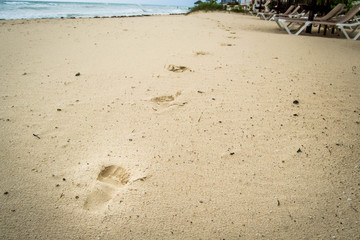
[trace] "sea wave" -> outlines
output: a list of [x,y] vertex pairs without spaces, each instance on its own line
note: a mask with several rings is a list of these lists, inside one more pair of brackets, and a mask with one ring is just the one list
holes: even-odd
[[[15,2],[3,2],[4,4],[11,5],[18,5],[31,4],[30,2],[25,2],[15,1],[17,2],[13,1]],[[1,0],[0,2],[1,4]]]
[[123,16],[157,15],[182,14],[188,11],[187,7],[149,5],[129,4],[110,3],[68,2],[28,2],[24,1],[20,2],[5,1],[6,4],[0,4],[0,19],[23,19],[46,18],[65,18],[100,17]]

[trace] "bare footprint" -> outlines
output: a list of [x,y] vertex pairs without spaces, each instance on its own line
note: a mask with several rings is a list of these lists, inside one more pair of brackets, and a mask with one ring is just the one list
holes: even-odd
[[171,102],[175,100],[175,98],[181,95],[181,91],[179,91],[174,95],[176,96],[172,95],[166,95],[152,98],[151,101],[158,104],[162,103]]
[[175,97],[174,99],[174,96],[170,95],[166,96],[162,96],[156,97],[151,99],[151,101],[156,103],[169,102],[174,101]]
[[113,198],[116,191],[120,188],[124,186],[128,183],[130,178],[130,174],[126,170],[120,166],[111,165],[103,168],[98,175],[97,180],[98,181],[94,190],[90,193],[85,201],[83,208],[90,211],[95,211],[100,209],[104,207]]
[[172,65],[168,65],[167,68],[167,70],[174,72],[180,72],[191,71],[188,67],[184,66],[178,66]]
[[225,43],[221,43],[221,46],[233,46],[233,44]]
[[119,166],[112,165],[104,168],[103,169],[99,174],[97,180],[101,182],[108,183],[118,187],[126,185],[129,181],[130,177],[130,174],[123,168]]
[[208,55],[210,53],[202,51],[198,51],[196,52],[195,53],[196,56],[204,55]]
[[187,104],[187,102],[181,101],[183,102],[175,101],[177,97],[178,97],[181,95],[181,91],[179,91],[174,95],[166,95],[152,98],[150,101],[151,101],[157,105],[153,107],[154,112],[155,111],[167,109],[170,109],[170,107],[181,106],[183,106]]

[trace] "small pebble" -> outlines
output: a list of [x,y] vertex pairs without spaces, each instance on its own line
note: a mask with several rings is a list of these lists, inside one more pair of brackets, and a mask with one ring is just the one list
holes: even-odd
[[299,101],[298,100],[294,100],[293,103],[294,104],[299,104]]
[[133,141],[133,139],[129,139],[129,141]]
[[297,151],[297,153],[301,153],[303,151],[299,148]]
[[4,195],[8,195],[10,193],[6,191],[5,193],[4,191]]
[[298,114],[293,114],[293,116],[298,116]]
[[66,181],[66,179],[64,178],[61,180]]
[[62,111],[62,109],[58,108],[57,111]]
[[232,152],[231,151],[230,155],[234,155],[236,153]]
[[203,201],[198,201],[201,203],[203,203]]
[[76,76],[80,76],[80,73],[79,72],[74,75]]

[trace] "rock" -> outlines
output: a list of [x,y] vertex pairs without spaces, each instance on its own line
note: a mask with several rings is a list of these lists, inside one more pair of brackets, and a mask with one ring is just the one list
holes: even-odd
[[79,72],[74,75],[76,76],[80,76],[80,72]]
[[299,104],[299,101],[297,100],[295,100],[294,99],[293,104],[297,104],[295,105]]
[[303,151],[299,148],[297,151],[297,153],[301,153]]

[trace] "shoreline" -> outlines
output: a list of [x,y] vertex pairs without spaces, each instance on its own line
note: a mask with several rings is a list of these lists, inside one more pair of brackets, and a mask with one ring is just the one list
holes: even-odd
[[41,20],[58,19],[89,19],[96,18],[94,19],[109,18],[125,18],[138,17],[142,17],[161,16],[167,16],[186,15],[189,13],[172,13],[168,14],[143,14],[139,15],[115,16],[103,16],[85,17],[71,17],[45,18],[28,18],[10,19],[0,19],[0,21],[17,20],[38,20],[43,19]]

